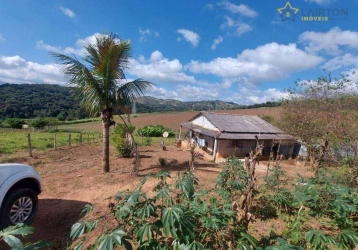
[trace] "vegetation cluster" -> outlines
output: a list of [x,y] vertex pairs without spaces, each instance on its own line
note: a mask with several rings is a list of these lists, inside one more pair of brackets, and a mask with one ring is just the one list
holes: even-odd
[[170,129],[163,127],[165,126],[159,125],[154,125],[156,126],[151,125],[147,125],[142,128],[140,128],[137,130],[137,134],[140,136],[149,137],[163,137],[163,133],[166,132],[168,132],[168,137],[174,137],[175,135],[174,131],[173,131]]

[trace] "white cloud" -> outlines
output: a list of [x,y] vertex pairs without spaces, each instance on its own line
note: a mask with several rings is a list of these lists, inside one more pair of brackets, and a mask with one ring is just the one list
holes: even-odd
[[219,35],[215,40],[214,38],[214,42],[211,47],[212,50],[215,50],[218,45],[223,41],[223,38]]
[[243,83],[239,83],[238,86],[238,91],[234,91],[234,94],[231,95],[223,99],[226,101],[234,102],[239,104],[248,105],[254,104],[257,103],[265,103],[269,101],[271,102],[276,101],[278,101],[285,97],[287,97],[287,93],[282,91],[275,88],[270,88],[265,90],[261,90],[256,87],[256,86],[251,84],[247,82]]
[[344,54],[346,55],[336,57],[326,62],[322,67],[324,69],[331,71],[352,66],[354,66],[358,67],[358,57],[348,53],[349,54]]
[[129,60],[130,64],[128,70],[129,73],[136,76],[146,78],[153,81],[164,82],[168,83],[172,82],[195,83],[196,81],[193,76],[186,75],[183,71],[183,67],[179,60],[177,59],[170,60],[164,57],[160,51],[154,51],[150,57],[147,61],[142,55],[138,61],[134,59]]
[[249,49],[245,50],[235,58],[230,57],[224,58],[217,58],[209,62],[190,61],[192,62],[184,67],[194,73],[212,74],[223,77],[248,77],[250,81],[256,84],[260,84],[266,81],[283,79],[287,77],[291,74],[315,67],[323,61],[323,58],[313,55],[311,55],[297,48],[296,44],[280,45],[274,42],[255,48],[257,49]]
[[71,10],[68,8],[67,8],[60,6],[60,9],[63,13],[64,14],[67,16],[71,18],[74,18],[75,17],[75,13]]
[[193,45],[193,47],[195,47],[199,44],[200,40],[200,36],[196,33],[192,31],[185,29],[178,29],[177,32],[183,36],[185,40]]
[[207,88],[225,89],[227,89],[231,87],[233,82],[236,80],[234,79],[225,78],[222,82],[212,83],[210,83],[206,81],[199,81],[196,83],[200,86]]
[[1,33],[0,35],[0,41],[4,41],[5,39],[2,35]]
[[152,36],[153,33],[154,37],[159,37],[160,35],[157,31],[151,32],[152,31],[148,28],[144,30],[143,31],[140,27],[139,32],[140,36],[139,41],[142,42],[147,42],[148,38],[148,37]]
[[225,7],[223,8],[233,13],[238,13],[244,16],[246,16],[252,18],[256,18],[258,15],[258,13],[246,5],[242,4],[238,5],[233,4],[227,1],[222,2],[218,3],[218,5]]
[[215,88],[205,88],[196,86],[188,85],[179,85],[177,88],[178,92],[180,93],[184,93],[186,99],[193,100],[201,100],[216,99],[220,97],[219,90]]
[[208,4],[204,6],[206,7],[204,8],[210,9],[210,10],[214,9],[214,5],[212,4]]
[[28,61],[17,55],[8,57],[2,56],[0,58],[0,80],[4,82],[13,83],[37,83],[60,84],[65,84],[66,80],[61,70],[60,65],[56,64],[40,64]]
[[44,43],[43,40],[39,40],[38,42],[37,40],[36,47],[38,49],[43,49],[50,52],[63,53],[62,49],[61,47],[57,47],[49,45]]
[[157,50],[155,51],[151,54],[151,55],[149,60],[153,62],[154,61],[158,61],[163,59],[163,56],[161,52]]
[[152,87],[148,89],[147,94],[150,96],[162,99],[171,99],[182,100],[176,91],[168,90],[161,87],[153,86]]
[[103,34],[97,33],[94,34],[83,39],[77,39],[75,47],[67,47],[63,49],[61,46],[56,47],[56,46],[49,45],[45,43],[41,40],[37,41],[36,48],[39,49],[43,49],[50,52],[53,52],[65,54],[73,54],[81,56],[83,56],[86,51],[85,50],[83,46],[86,44],[90,43],[91,44],[95,44],[96,42],[96,37],[101,35]]
[[139,29],[139,32],[141,35],[150,34],[150,30],[148,29],[145,30]]
[[253,29],[252,28],[249,24],[239,21],[235,21],[231,18],[227,16],[225,16],[225,20],[223,24],[219,27],[224,30],[226,28],[230,29],[234,29],[233,31],[234,35],[240,36],[245,33],[249,32]]
[[357,87],[358,81],[358,67],[354,68],[353,68],[347,71],[342,72],[342,74],[346,75],[346,78],[351,81],[352,84],[351,84],[353,88],[354,88],[356,93],[358,93],[358,85]]
[[319,5],[325,5],[329,4],[335,0],[305,0],[305,2],[314,2]]
[[246,23],[240,23],[242,22],[238,23],[236,30],[237,35],[240,36],[243,34],[252,30],[252,27]]
[[327,33],[309,31],[302,33],[299,37],[299,42],[306,44],[305,50],[310,53],[315,53],[319,52],[324,51],[332,55],[337,55],[341,53],[340,47],[345,46],[356,49],[358,48],[358,33],[354,31],[347,30],[343,32],[339,27],[335,27],[326,32]]

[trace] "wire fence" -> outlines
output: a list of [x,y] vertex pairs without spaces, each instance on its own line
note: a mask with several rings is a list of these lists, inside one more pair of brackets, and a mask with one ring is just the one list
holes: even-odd
[[29,155],[32,156],[32,150],[38,150],[57,149],[63,147],[73,147],[71,146],[87,143],[92,143],[102,141],[102,133],[88,132],[60,132],[56,133],[44,132],[35,132],[29,133],[29,131],[17,130],[6,130],[2,129],[0,132],[0,154],[11,154],[23,150],[27,150]]

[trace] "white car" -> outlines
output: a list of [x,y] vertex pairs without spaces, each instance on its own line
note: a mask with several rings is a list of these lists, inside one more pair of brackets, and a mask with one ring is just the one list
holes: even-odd
[[10,164],[0,164],[0,229],[3,228],[20,223],[28,224],[33,220],[38,208],[38,194],[40,194],[42,190],[42,180],[38,173],[30,166],[22,164]]

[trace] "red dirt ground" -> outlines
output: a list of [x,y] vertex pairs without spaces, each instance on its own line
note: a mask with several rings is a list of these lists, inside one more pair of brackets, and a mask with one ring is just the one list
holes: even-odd
[[[141,147],[142,167],[139,173],[140,177],[136,177],[131,174],[131,159],[117,158],[112,147],[111,150],[110,173],[105,174],[101,172],[101,160],[102,148],[100,143],[93,143],[89,145],[77,145],[70,148],[61,148],[57,150],[51,150],[44,152],[33,152],[34,158],[27,157],[25,152],[19,153],[12,159],[15,162],[33,165],[43,178],[43,191],[39,197],[39,207],[38,212],[32,224],[37,231],[30,237],[30,241],[43,240],[55,240],[57,249],[64,249],[69,241],[70,228],[80,217],[79,215],[84,205],[97,203],[105,209],[108,203],[105,199],[116,194],[118,190],[133,189],[142,176],[162,170],[158,163],[159,157],[166,157],[167,165],[163,170],[170,170],[174,172],[188,169],[189,152],[172,146],[167,146],[167,151],[162,151],[161,147],[155,146]],[[199,179],[200,187],[205,188],[213,187],[216,178],[224,165],[198,160],[195,174]],[[273,221],[269,222],[257,221],[250,226],[250,231],[256,236],[267,235],[272,227],[278,231],[282,230],[281,226]],[[297,176],[298,172],[308,172],[306,168],[291,165],[287,163],[281,164],[290,176]],[[262,177],[266,172],[266,164],[260,164],[257,168],[257,175]]]
[[[188,111],[184,112],[162,113],[146,113],[140,114],[136,117],[131,117],[131,124],[138,128],[141,128],[147,125],[162,125],[167,128],[171,129],[175,131],[179,131],[180,124],[186,122],[190,119],[197,115],[200,111]],[[269,115],[278,118],[280,113],[281,107],[275,107],[273,108],[267,108],[247,109],[229,110],[209,111],[211,112],[232,114],[245,115]],[[101,126],[99,122],[95,122],[93,123],[87,123],[72,125],[68,125],[60,128],[66,129],[66,126],[69,126],[81,130],[88,130],[101,132]],[[122,120],[116,116],[115,121],[122,124]]]

